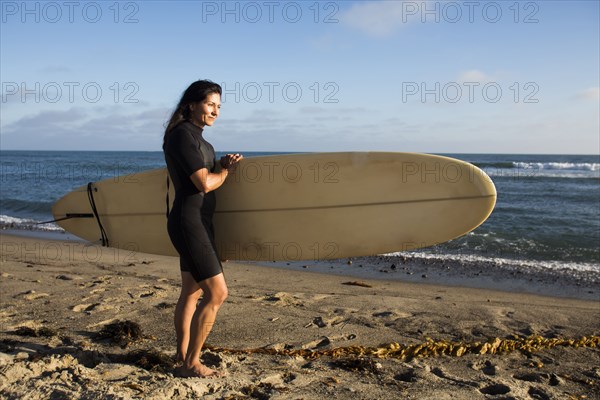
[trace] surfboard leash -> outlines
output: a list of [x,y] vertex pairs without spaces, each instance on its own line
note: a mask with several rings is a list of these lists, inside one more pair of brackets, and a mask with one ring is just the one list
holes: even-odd
[[99,227],[101,235],[102,246],[109,247],[109,242],[108,237],[106,233],[100,220],[99,216],[94,199],[93,192],[95,189],[92,182],[89,182],[87,186],[87,192],[91,207],[92,207],[92,211],[95,217]]
[[87,213],[66,213],[64,217],[51,220],[42,222],[38,222],[34,223],[34,225],[38,225],[51,223],[58,222],[74,218],[93,218],[94,216],[93,214]]
[[[70,219],[75,218],[96,218],[101,235],[102,246],[109,247],[109,240],[105,230],[100,220],[93,194],[94,191],[98,191],[93,186],[93,182],[89,182],[87,186],[87,193],[89,202],[92,209],[93,214],[87,213],[66,213],[65,217],[55,219],[47,221],[35,223],[37,225],[52,223]],[[168,197],[167,200],[168,203]]]

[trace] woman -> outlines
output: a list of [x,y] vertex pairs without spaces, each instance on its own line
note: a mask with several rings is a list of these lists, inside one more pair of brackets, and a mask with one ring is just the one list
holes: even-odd
[[216,204],[214,190],[222,185],[230,172],[243,157],[238,154],[227,154],[217,164],[213,147],[202,136],[204,127],[213,125],[220,112],[221,87],[214,82],[202,80],[191,84],[184,93],[170,119],[164,135],[163,149],[169,174],[176,192],[173,206],[168,218],[167,228],[171,241],[179,254],[182,283],[181,293],[175,311],[175,324],[177,339],[177,361],[183,364],[177,371],[182,376],[195,377],[220,376],[220,373],[201,364],[200,359],[201,350],[214,323],[218,311],[228,294],[220,261],[215,246],[212,219]]

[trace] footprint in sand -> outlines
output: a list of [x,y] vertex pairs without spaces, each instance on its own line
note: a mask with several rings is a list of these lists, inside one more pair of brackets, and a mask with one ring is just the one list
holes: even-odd
[[330,345],[334,342],[344,341],[348,341],[356,339],[357,335],[355,334],[339,334],[333,335],[323,336],[319,338],[299,345],[300,348],[305,349],[319,349]]
[[489,395],[503,395],[507,394],[511,392],[511,388],[508,386],[504,384],[494,384],[481,388],[479,391],[484,394]]
[[282,306],[295,306],[304,307],[309,304],[321,301],[328,298],[333,297],[330,295],[321,294],[313,295],[309,295],[305,293],[296,293],[278,292],[273,294],[269,294],[259,297],[253,299],[256,301],[261,301],[268,302],[275,305]]
[[397,373],[394,377],[395,380],[408,383],[413,383],[423,379],[422,372],[421,374],[415,369],[409,369],[402,372]]
[[79,312],[88,311],[92,309],[97,305],[95,304],[78,304],[80,305],[73,306],[71,309],[72,311]]
[[110,281],[112,277],[111,275],[100,275],[102,276],[98,276],[91,278],[94,280],[91,282],[98,284],[106,283],[110,283]]
[[384,326],[393,328],[397,326],[398,324],[403,325],[406,323],[406,319],[413,317],[413,314],[402,312],[385,310],[387,311],[382,311],[373,313],[372,316],[377,318],[381,318],[384,322]]
[[360,309],[356,308],[350,308],[344,307],[346,308],[337,308],[333,310],[333,313],[336,314],[341,315],[350,314],[354,314],[360,311]]
[[84,279],[78,276],[63,274],[56,276],[56,279],[58,280],[71,281],[75,280],[79,280]]
[[22,296],[23,299],[29,301],[36,300],[42,298],[51,296],[49,295],[51,294],[41,292],[37,292],[34,290],[28,290],[30,291],[23,292],[18,294],[14,296],[16,298]]
[[94,293],[101,292],[107,290],[104,286],[110,285],[112,283],[110,276],[107,275],[103,276],[91,277],[91,281],[78,283],[78,286],[83,289],[87,289],[94,288],[89,293]]
[[389,311],[383,311],[385,312],[380,312],[372,314],[375,317],[388,317],[393,315],[393,313]]
[[304,349],[315,349],[324,347],[330,345],[332,342],[330,338],[326,336],[324,336],[320,338],[309,342],[302,345],[301,348]]
[[157,285],[151,286],[145,285],[141,285],[136,289],[131,289],[126,292],[133,299],[138,299],[150,297],[157,297],[159,298],[166,297],[168,290],[161,286]]
[[108,310],[112,310],[116,307],[108,305],[107,305],[100,303],[93,303],[91,304],[80,304],[72,307],[71,310],[77,312],[83,312],[90,313],[93,311],[98,312]]
[[497,375],[499,371],[499,367],[498,366],[493,364],[490,360],[480,360],[469,364],[470,368],[471,368],[476,371],[480,371],[484,374],[489,376],[493,376]]
[[303,306],[304,304],[297,296],[293,296],[292,294],[284,292],[280,292],[273,294],[268,294],[258,298],[254,300],[261,301],[280,306]]
[[[469,386],[477,388],[481,387],[478,382],[467,380],[465,380],[449,374],[441,368],[438,367],[431,369],[431,373],[439,378],[444,379],[459,385],[465,386]],[[481,392],[484,393],[483,390],[485,389],[480,389]],[[500,394],[505,394],[503,393],[497,393]],[[510,391],[510,388],[507,389]]]
[[519,374],[516,374],[512,377],[518,380],[529,382],[541,383],[545,382],[545,379],[541,374],[537,373],[523,373]]
[[394,317],[397,319],[414,317],[413,316],[413,314],[404,312],[394,311],[389,311],[385,310],[387,311],[376,312],[372,314],[372,316],[381,318]]
[[327,319],[323,319],[323,317],[319,316],[312,319],[314,320],[303,327],[305,327],[318,326],[316,327],[322,328],[339,325],[345,322],[345,319],[340,316],[336,316],[332,318]]
[[130,291],[128,291],[129,296],[132,298],[143,298],[152,297],[156,296],[156,292],[149,290],[144,290],[146,291],[137,292],[137,293]]
[[551,400],[551,397],[546,392],[541,389],[533,387],[530,387],[528,391],[529,396],[534,399],[539,400]]

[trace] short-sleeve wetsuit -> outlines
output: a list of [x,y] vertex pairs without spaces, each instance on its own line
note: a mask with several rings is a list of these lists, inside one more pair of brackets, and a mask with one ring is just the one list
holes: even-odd
[[206,193],[201,192],[190,179],[190,175],[200,169],[205,168],[210,172],[214,172],[216,163],[214,147],[202,137],[202,129],[188,121],[184,121],[178,125],[168,134],[164,147],[164,153],[168,171],[175,189],[175,197],[172,209],[169,214],[167,226],[169,236],[180,257],[180,270],[190,272],[194,278],[198,282],[217,275],[222,272],[222,266],[218,256],[214,239],[214,230],[212,219],[216,204],[215,195],[213,191]]

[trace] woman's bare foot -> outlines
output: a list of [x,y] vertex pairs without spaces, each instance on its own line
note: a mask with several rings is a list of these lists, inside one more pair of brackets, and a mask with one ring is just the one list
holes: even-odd
[[223,372],[211,369],[199,363],[191,366],[183,365],[179,367],[175,370],[177,376],[182,377],[198,377],[202,378],[211,377],[222,377],[225,375]]
[[182,356],[178,355],[176,357],[175,363],[175,367],[178,368],[183,366],[185,362],[185,360]]

